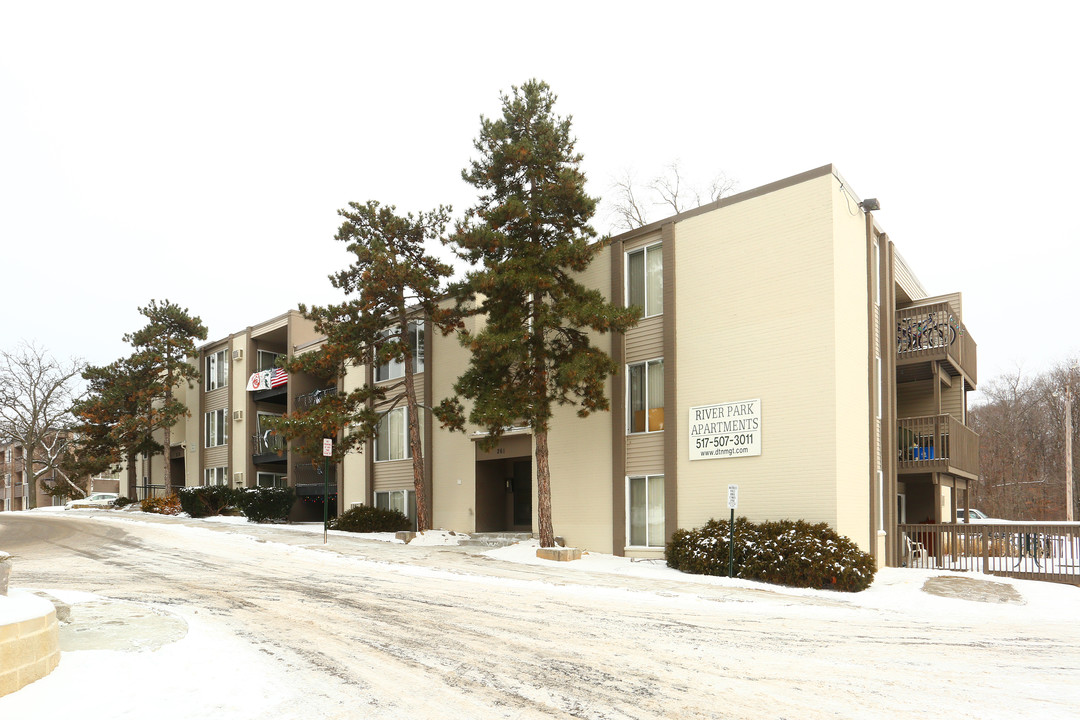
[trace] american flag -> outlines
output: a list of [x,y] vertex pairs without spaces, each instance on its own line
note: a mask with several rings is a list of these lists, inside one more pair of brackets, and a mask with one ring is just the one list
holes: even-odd
[[280,368],[274,368],[271,372],[267,386],[269,388],[275,388],[287,384],[288,377],[286,371]]

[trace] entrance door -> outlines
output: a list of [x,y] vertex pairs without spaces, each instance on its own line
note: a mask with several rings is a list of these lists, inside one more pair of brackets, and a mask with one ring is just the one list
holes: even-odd
[[513,497],[513,526],[526,526],[531,528],[532,522],[531,487],[531,460],[514,462],[512,485]]

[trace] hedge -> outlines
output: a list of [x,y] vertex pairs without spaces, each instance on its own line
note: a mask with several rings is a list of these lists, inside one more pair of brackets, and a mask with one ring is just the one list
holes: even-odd
[[[755,524],[740,516],[735,523],[734,573],[736,577],[795,587],[827,588],[851,592],[865,590],[872,582],[877,569],[872,556],[860,550],[852,540],[837,533],[825,523],[812,524],[801,520],[772,521]],[[676,530],[667,547],[667,562],[670,567],[689,573],[724,576],[728,574],[729,522],[713,519],[697,530]]]
[[186,487],[179,490],[180,503],[184,511],[193,518],[199,518],[220,515],[225,508],[237,504],[238,491],[226,485],[214,485],[210,486]]
[[296,498],[294,487],[272,488],[260,487],[241,490],[238,492],[237,503],[246,516],[249,522],[261,523],[265,522],[286,520]]
[[412,529],[412,523],[407,517],[398,511],[378,508],[365,505],[359,505],[343,513],[331,521],[330,525],[331,529],[353,532],[394,532]]

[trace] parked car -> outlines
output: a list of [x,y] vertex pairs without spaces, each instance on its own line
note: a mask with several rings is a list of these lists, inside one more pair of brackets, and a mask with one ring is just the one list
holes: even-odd
[[110,508],[119,497],[118,493],[111,493],[95,492],[84,498],[74,499],[65,504],[66,509],[83,508]]
[[958,518],[960,522],[984,522],[991,519],[987,515],[978,509],[972,508],[968,509],[966,519],[963,510],[959,510]]

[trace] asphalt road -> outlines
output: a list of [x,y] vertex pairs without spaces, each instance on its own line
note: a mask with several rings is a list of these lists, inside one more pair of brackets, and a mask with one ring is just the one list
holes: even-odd
[[1075,717],[1080,634],[1067,625],[1025,620],[988,627],[964,619],[965,601],[957,600],[956,622],[931,625],[913,613],[867,609],[827,597],[800,598],[771,592],[583,573],[505,563],[457,548],[415,547],[334,537],[328,550],[311,537],[270,527],[226,526],[178,531],[185,522],[167,518],[143,523],[103,521],[84,515],[0,514],[0,546],[18,557],[13,586],[82,590],[121,600],[196,608],[216,624],[276,660],[289,682],[304,688],[306,718],[681,718],[1016,717],[1029,707],[1033,717]]

